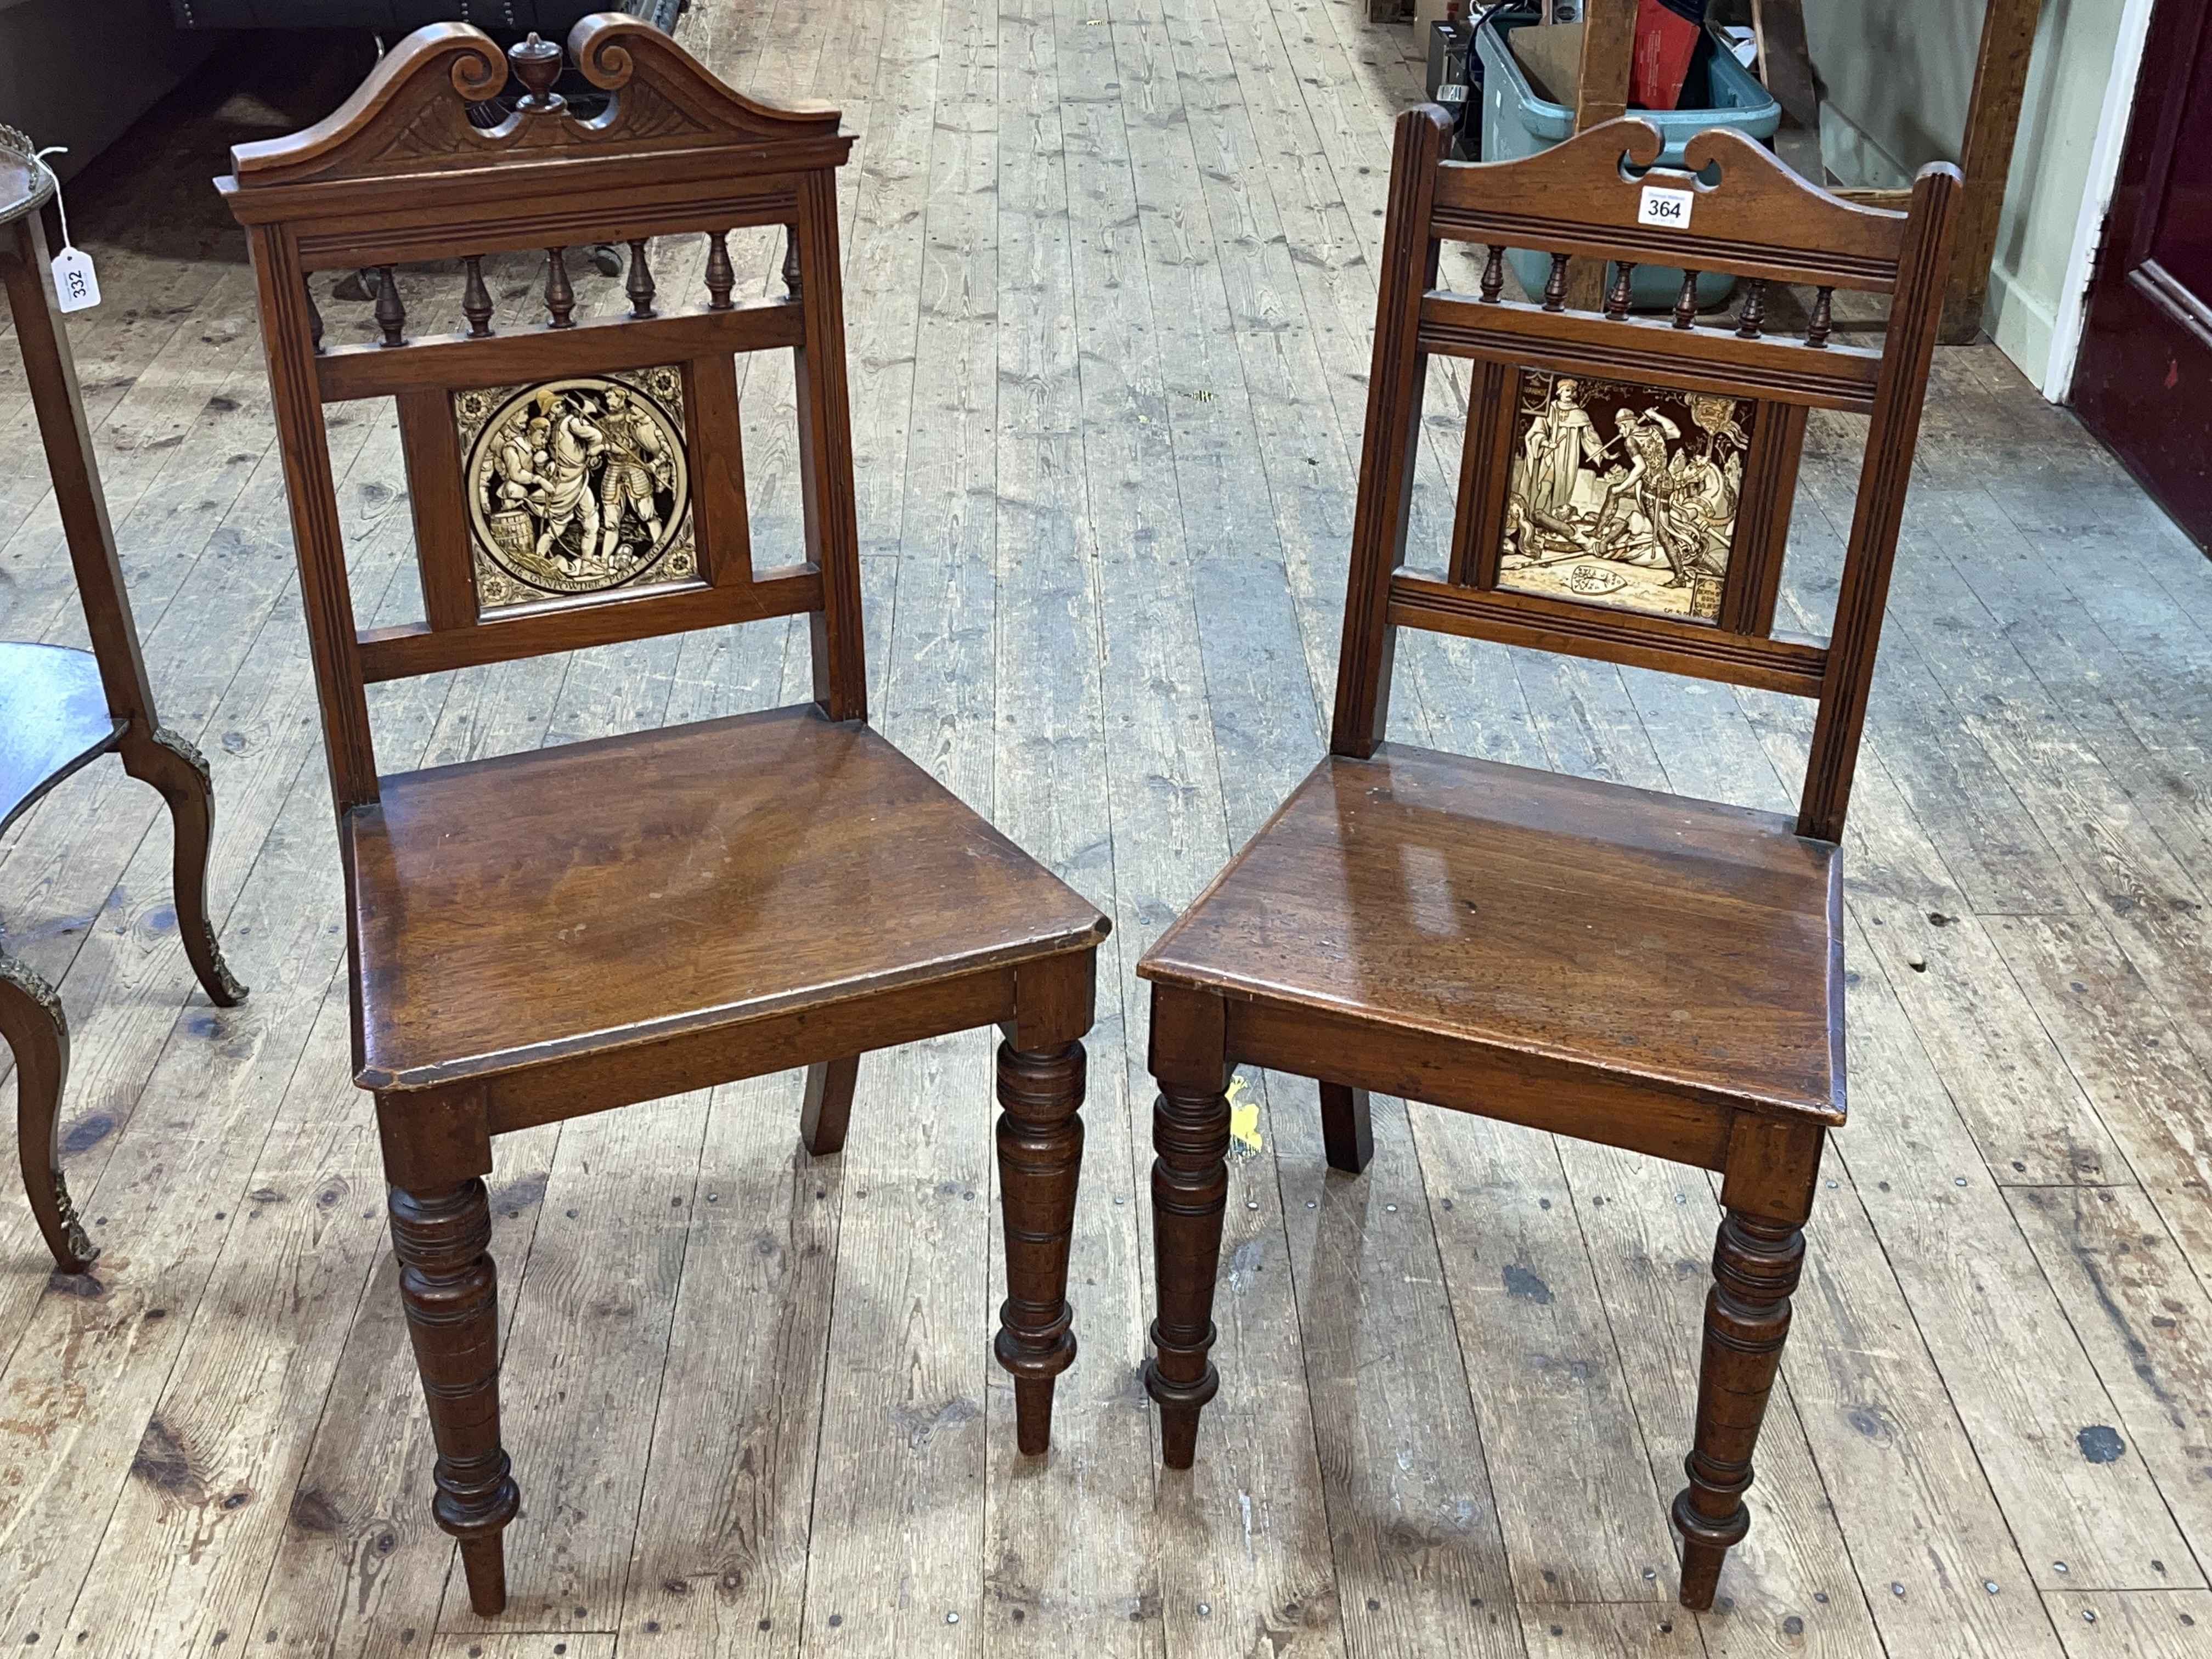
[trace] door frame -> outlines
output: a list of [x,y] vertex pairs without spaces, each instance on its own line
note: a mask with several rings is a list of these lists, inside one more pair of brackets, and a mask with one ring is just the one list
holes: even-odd
[[2091,153],[2087,184],[2067,264],[2052,331],[2051,349],[2039,390],[2049,402],[2064,404],[2070,398],[2087,325],[2087,303],[2098,252],[2111,210],[2141,76],[2153,9],[2158,0],[2124,0],[2114,62],[2106,86]]

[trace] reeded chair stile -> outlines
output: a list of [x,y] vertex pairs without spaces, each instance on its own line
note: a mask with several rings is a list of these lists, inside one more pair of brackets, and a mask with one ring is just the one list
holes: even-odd
[[[514,112],[487,129],[469,115],[508,83],[510,64],[477,29],[437,23],[399,42],[337,113],[293,137],[240,146],[221,187],[250,237],[349,898],[356,1082],[375,1094],[404,1300],[437,1443],[435,1518],[459,1540],[473,1606],[488,1615],[506,1603],[501,1533],[520,1504],[499,1429],[496,1297],[484,1176],[495,1134],[787,1067],[807,1068],[800,1135],[814,1157],[842,1149],[863,1052],[985,1024],[1000,1026],[998,1141],[1010,1285],[995,1350],[1014,1377],[1021,1450],[1046,1450],[1054,1379],[1074,1357],[1066,1289],[1100,915],[868,727],[835,178],[852,144],[835,110],[779,107],[732,92],[654,28],[612,12],[579,23],[566,53],[608,106],[580,120],[553,90],[563,53],[534,37],[511,51]],[[811,703],[406,774],[379,775],[364,687],[372,683],[795,613],[811,621]],[[411,497],[423,620],[357,630],[323,420],[328,403],[394,398]],[[757,568],[745,498],[735,353],[793,352],[805,544],[799,562]],[[379,267],[378,343],[325,347],[311,287],[317,273]],[[483,263],[518,250],[543,251],[542,319],[497,327]],[[728,235],[762,226],[785,230],[784,294],[739,300]],[[570,251],[626,244],[625,312],[579,316]],[[392,268],[458,261],[461,313],[422,332]],[[672,293],[653,270],[659,239],[705,234],[703,294]]]

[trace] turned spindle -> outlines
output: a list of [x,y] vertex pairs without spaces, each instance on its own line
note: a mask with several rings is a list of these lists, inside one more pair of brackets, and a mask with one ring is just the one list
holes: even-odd
[[726,233],[720,231],[709,232],[709,252],[705,273],[705,281],[709,292],[709,309],[719,311],[732,308],[731,295],[735,283],[734,272],[726,246]]
[[1753,281],[1748,283],[1746,297],[1741,312],[1737,336],[1746,339],[1759,339],[1761,336],[1765,312],[1765,295],[1766,283],[1763,281]]
[[1827,345],[1832,328],[1832,288],[1822,287],[1818,289],[1805,343],[1813,348],[1822,349]]
[[302,286],[312,344],[316,353],[321,353],[324,345],[325,330],[324,320],[315,301],[311,279],[306,273],[302,273]]
[[573,327],[574,293],[565,265],[565,248],[556,246],[548,249],[548,267],[544,301],[550,315],[550,326],[556,329]]
[[1605,314],[1607,319],[1614,320],[1626,319],[1632,298],[1632,274],[1634,269],[1633,264],[1629,262],[1616,262],[1614,281],[1607,296]]
[[395,348],[404,343],[405,313],[392,266],[378,266],[379,283],[374,308],[374,316],[382,331],[381,345]]
[[781,269],[781,274],[788,295],[795,300],[802,296],[803,276],[795,226],[787,230],[786,252]]
[[466,275],[462,309],[469,325],[469,333],[473,337],[485,337],[490,334],[489,320],[493,313],[494,306],[482,274],[480,255],[465,255],[464,260]]
[[1505,250],[1502,246],[1491,245],[1486,247],[1486,256],[1480,280],[1480,290],[1481,301],[1495,303],[1500,300],[1504,284],[1504,257]]
[[1559,312],[1565,309],[1567,271],[1569,258],[1565,253],[1555,252],[1550,256],[1551,262],[1543,292],[1543,309],[1548,312]]
[[1700,273],[1695,270],[1684,270],[1682,283],[1673,312],[1673,325],[1676,329],[1687,330],[1694,325],[1698,310],[1698,280]]
[[647,258],[647,240],[636,238],[628,242],[630,255],[625,283],[625,289],[631,301],[631,316],[642,319],[653,315],[653,301],[656,292],[656,285],[650,271]]

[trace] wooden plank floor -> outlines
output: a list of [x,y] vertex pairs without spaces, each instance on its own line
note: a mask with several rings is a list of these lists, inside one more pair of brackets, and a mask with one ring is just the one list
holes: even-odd
[[[71,326],[163,713],[211,757],[220,807],[215,899],[252,1001],[221,1013],[190,988],[167,892],[167,831],[154,796],[103,764],[75,779],[0,845],[6,942],[60,985],[75,1030],[69,1173],[106,1253],[91,1280],[52,1281],[24,1206],[0,1200],[0,1651],[520,1659],[747,1655],[1921,1656],[2212,1655],[2212,566],[1990,348],[1940,356],[1849,845],[1853,1124],[1835,1140],[1744,1545],[1709,1616],[1680,1613],[1665,1504],[1680,1483],[1716,1194],[1704,1175],[1378,1099],[1375,1166],[1359,1181],[1326,1174],[1310,1084],[1252,1076],[1263,1146],[1236,1160],[1219,1311],[1223,1385],[1192,1474],[1163,1476],[1139,1375],[1149,1296],[1148,1111],[1137,957],[1320,753],[1352,510],[1391,118],[1419,93],[1407,32],[1366,27],[1364,0],[694,0],[685,38],[735,84],[839,102],[861,140],[842,181],[874,701],[884,731],[1113,915],[1093,1055],[1074,1294],[1080,1341],[1048,1464],[1017,1456],[1009,1389],[987,1352],[1000,1284],[984,1034],[869,1057],[846,1155],[815,1164],[796,1149],[797,1078],[777,1076],[508,1139],[493,1182],[519,1518],[507,1618],[475,1620],[428,1510],[430,1453],[393,1283],[368,1105],[347,1083],[341,894],[243,246],[204,185],[227,144],[311,118],[337,92],[264,43],[264,70],[176,98],[71,191],[108,299]],[[1810,732],[1790,701],[1409,635],[1393,731],[1407,740],[1767,807],[1790,799]],[[411,683],[378,700],[381,751],[393,769],[796,700],[806,682],[804,632],[781,623]],[[364,613],[414,616],[402,462],[387,410],[359,409],[331,423]],[[44,472],[22,460],[0,474],[0,635],[70,641],[80,633]],[[1850,513],[1851,430],[1818,424],[1798,504],[1786,605],[1819,629]],[[762,359],[744,382],[757,540],[797,541],[789,366]],[[1438,374],[1415,532],[1433,550],[1449,523],[1461,404]],[[33,442],[19,366],[0,352],[0,422],[18,459]],[[406,273],[410,310],[453,309],[451,272]],[[663,251],[664,288],[696,281],[696,242]],[[531,314],[527,262],[501,271],[509,319]],[[746,280],[765,290],[780,250],[752,240]],[[332,304],[333,332],[365,337],[367,307]]]

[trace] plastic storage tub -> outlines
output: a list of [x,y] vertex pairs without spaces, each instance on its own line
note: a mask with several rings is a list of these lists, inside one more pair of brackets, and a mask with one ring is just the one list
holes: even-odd
[[[1524,159],[1572,136],[1573,110],[1539,96],[1504,38],[1510,30],[1538,21],[1538,13],[1529,10],[1496,13],[1478,27],[1474,43],[1484,68],[1484,105],[1481,115],[1482,157],[1486,162]],[[1779,125],[1780,106],[1764,87],[1707,33],[1700,40],[1681,94],[1684,107],[1671,111],[1632,110],[1630,114],[1655,126],[1662,137],[1662,164],[1680,167],[1687,142],[1700,131],[1723,126],[1764,143]],[[1632,276],[1632,305],[1643,309],[1671,308],[1680,295],[1681,270],[1638,265]],[[1540,294],[1549,270],[1549,256],[1540,251],[1516,249],[1508,254],[1517,278],[1530,295]],[[1700,273],[1697,295],[1701,308],[1717,306],[1729,299],[1735,279],[1725,273]]]

